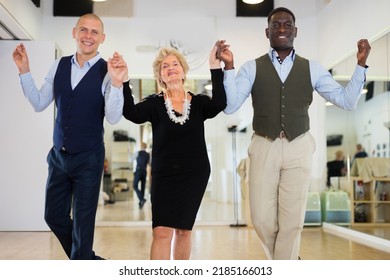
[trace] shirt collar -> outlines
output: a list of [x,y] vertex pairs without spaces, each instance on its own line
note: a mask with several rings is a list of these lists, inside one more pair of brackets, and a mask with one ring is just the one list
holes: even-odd
[[[269,51],[269,55],[271,59],[271,60],[273,63],[278,61],[278,55],[277,51],[272,48],[270,48]],[[293,60],[294,62],[295,56],[295,49],[292,49],[292,50],[288,56],[287,55],[286,59],[290,58],[292,62]]]
[[[91,67],[98,61],[101,57],[100,53],[98,52],[94,57],[89,60],[85,62],[84,66],[86,66],[90,68]],[[76,56],[76,54],[74,54],[71,59],[71,63],[75,65],[80,68],[80,66],[77,61]]]

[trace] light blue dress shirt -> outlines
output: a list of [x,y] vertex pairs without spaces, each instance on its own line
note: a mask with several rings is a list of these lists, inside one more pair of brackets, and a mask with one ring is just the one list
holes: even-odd
[[[362,67],[357,64],[354,72],[347,86],[344,87],[335,81],[329,71],[319,64],[313,61],[309,61],[311,81],[314,90],[328,101],[345,110],[352,110],[356,108],[360,96],[366,79],[367,67]],[[251,93],[256,75],[256,64],[255,60],[250,60],[243,64],[235,76],[235,69],[224,70],[224,84],[227,97],[227,106],[224,111],[227,114],[232,114],[238,110]],[[292,68],[295,56],[294,50],[280,63],[277,58],[278,54],[271,47],[268,53],[275,68],[282,82],[285,81]]]
[[[42,89],[38,89],[34,81],[30,72],[20,75],[20,79],[23,91],[25,96],[33,107],[36,112],[40,112],[46,109],[54,99],[54,95],[53,86],[54,78],[60,59],[57,59],[53,64],[49,71],[41,88]],[[124,99],[123,96],[123,87],[117,88],[111,85],[111,80],[109,74],[107,73],[102,84],[102,93],[105,99],[105,115],[108,122],[112,124],[119,122],[122,116]],[[81,68],[76,59],[75,55],[71,58],[72,63],[71,70],[71,83],[72,89],[74,89],[91,67],[102,57],[98,54],[84,64]]]

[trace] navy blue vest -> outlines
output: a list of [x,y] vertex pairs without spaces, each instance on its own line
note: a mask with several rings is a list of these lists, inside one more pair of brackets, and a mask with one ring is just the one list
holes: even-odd
[[61,58],[54,79],[54,96],[57,109],[57,114],[55,123],[53,139],[55,148],[60,149],[64,146],[69,153],[75,153],[94,150],[100,148],[104,143],[103,135],[104,131],[103,125],[104,111],[104,98],[102,92],[102,84],[107,71],[107,64],[102,58],[94,64],[81,80],[77,86],[72,90],[71,83],[71,56]]
[[138,153],[136,169],[142,169],[146,170],[147,165],[149,161],[150,157],[149,153],[143,150],[140,150]]

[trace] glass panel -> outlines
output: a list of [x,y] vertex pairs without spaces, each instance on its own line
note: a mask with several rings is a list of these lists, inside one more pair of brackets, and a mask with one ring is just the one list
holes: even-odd
[[[370,162],[387,163],[390,158],[390,63],[390,34],[387,33],[370,43],[372,48],[367,63],[369,67],[367,74],[364,92],[359,101],[356,110],[347,112],[333,106],[328,106],[326,110],[326,124],[328,140],[333,139],[335,143],[341,138],[341,142],[327,147],[328,153],[328,159],[334,158],[336,150],[342,150],[346,156],[348,171],[345,177],[332,181],[332,187],[338,187],[347,192],[352,200],[352,220],[349,226],[359,231],[362,223],[373,224],[389,223],[388,213],[387,182],[389,174],[381,174],[375,170],[370,172],[369,176],[386,176],[378,181],[364,182],[361,187],[357,183],[362,182],[362,170],[366,169],[363,165],[364,159],[353,160],[359,143],[366,152]],[[354,70],[356,63],[356,52],[332,68],[332,75],[344,86],[349,80]],[[361,225],[355,228],[355,223]]]

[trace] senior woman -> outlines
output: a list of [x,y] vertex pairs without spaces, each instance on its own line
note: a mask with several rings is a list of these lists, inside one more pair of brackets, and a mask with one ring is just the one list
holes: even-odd
[[153,238],[150,255],[150,259],[189,259],[191,254],[191,234],[197,213],[201,203],[210,175],[210,165],[207,153],[204,131],[204,121],[214,117],[226,107],[226,97],[223,82],[223,72],[221,68],[221,61],[216,57],[217,47],[212,48],[209,60],[212,84],[212,97],[187,91],[184,86],[189,67],[183,54],[173,48],[161,48],[153,64],[154,75],[161,92],[148,96],[141,102],[134,104],[134,99],[128,86],[124,92],[124,100],[123,117],[135,123],[139,124],[150,121],[152,127],[153,140],[152,159],[152,178],[151,193]]

